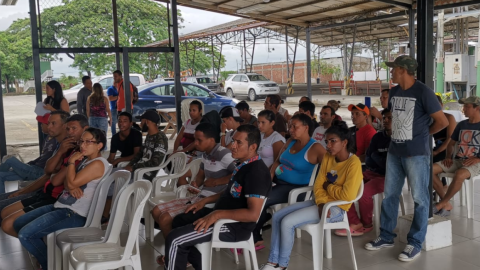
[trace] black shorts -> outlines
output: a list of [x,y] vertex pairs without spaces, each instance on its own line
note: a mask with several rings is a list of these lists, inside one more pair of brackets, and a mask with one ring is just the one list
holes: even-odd
[[21,202],[24,207],[23,209],[25,213],[29,212],[33,210],[41,207],[47,205],[54,204],[57,200],[50,195],[43,192],[43,190],[39,190],[34,196],[21,200]]

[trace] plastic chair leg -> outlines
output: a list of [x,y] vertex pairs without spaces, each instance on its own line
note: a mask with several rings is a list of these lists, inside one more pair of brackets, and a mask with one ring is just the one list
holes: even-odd
[[[234,259],[236,264],[238,265],[240,263],[239,260],[237,249],[235,249],[237,248],[233,249],[234,253]],[[242,251],[245,252],[245,250]]]
[[[48,257],[47,261],[48,265],[50,265],[54,266],[56,262],[55,253],[55,232],[48,234],[46,238],[47,238],[47,253]],[[55,269],[53,266],[52,269]]]
[[357,267],[354,251],[353,242],[350,230],[347,229],[347,236],[349,244],[350,251],[353,265],[355,270],[359,269]]
[[323,238],[323,230],[313,230],[308,232],[311,234],[312,240],[312,244],[313,262],[313,266],[314,264],[313,270],[322,270],[323,268]]
[[472,179],[468,179],[470,180],[465,180],[466,197],[467,203],[467,216],[469,219],[473,219],[473,214],[474,202],[473,204],[474,198],[474,180]]
[[380,235],[380,220],[381,208],[381,204],[383,197],[383,193],[380,193],[373,196],[374,204],[374,222],[375,232],[377,236]]
[[258,270],[259,269],[258,264],[256,253],[254,246],[253,244],[253,249],[254,250],[250,249],[251,255],[251,263],[253,264],[253,268],[254,270]]
[[[331,230],[329,229],[325,230],[324,229],[325,253],[325,257],[329,259],[333,258],[332,257],[332,253],[331,238]],[[349,229],[347,226],[346,230],[349,231]]]
[[[246,270],[250,270],[252,269],[250,259],[250,251],[251,253],[250,249],[243,249],[243,253],[245,262]],[[255,249],[253,246],[253,251],[252,253],[256,252],[255,251]],[[237,254],[236,252],[235,254]]]
[[297,238],[301,238],[301,230],[297,228],[296,231],[296,236]]
[[[461,206],[465,206],[467,203],[466,193],[465,182],[462,186],[462,188],[460,192],[460,196]],[[467,179],[466,181],[468,181]]]

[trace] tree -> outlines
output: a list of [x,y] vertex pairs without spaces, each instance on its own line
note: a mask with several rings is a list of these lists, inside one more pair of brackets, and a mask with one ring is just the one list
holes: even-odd
[[315,73],[323,75],[332,75],[332,80],[336,80],[340,79],[342,71],[342,69],[338,66],[328,63],[325,60],[321,59],[315,59],[311,61],[312,72]]
[[78,84],[80,80],[79,81],[79,78],[69,75],[67,77],[65,73],[62,73],[61,77],[59,79],[59,83],[63,85],[64,88],[62,89],[67,89],[72,87]]
[[238,72],[234,71],[222,71],[220,72],[219,81],[225,81],[230,74],[235,74]]

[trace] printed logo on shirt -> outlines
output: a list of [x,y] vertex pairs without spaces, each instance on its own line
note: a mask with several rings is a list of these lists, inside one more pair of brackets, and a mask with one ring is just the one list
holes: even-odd
[[383,153],[388,152],[388,148],[379,148],[378,151],[379,153]]
[[320,142],[324,140],[325,136],[325,134],[317,133],[315,135],[314,133],[314,138],[312,138],[318,142]]
[[239,183],[235,181],[232,185],[230,190],[230,194],[235,198],[239,198],[241,194],[242,188],[242,187]]
[[335,183],[338,177],[337,172],[338,171],[333,170],[327,173],[327,181],[328,181],[333,184],[334,183]]
[[391,138],[393,142],[399,143],[403,143],[409,141],[413,139],[413,125],[414,113],[416,98],[406,97],[400,97],[396,96],[391,98],[392,116],[392,134]]
[[471,157],[476,157],[479,155],[480,151],[480,131],[476,130],[461,130],[460,133],[458,147],[457,157],[465,159]]

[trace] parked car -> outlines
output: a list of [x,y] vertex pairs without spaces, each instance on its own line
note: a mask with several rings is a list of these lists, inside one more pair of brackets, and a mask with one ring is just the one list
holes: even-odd
[[[174,82],[155,82],[147,84],[138,87],[139,95],[139,100],[134,106],[133,115],[140,115],[148,109],[175,108],[175,93]],[[219,95],[211,91],[200,85],[190,83],[182,82],[184,92],[182,96],[182,100],[190,98],[200,99],[205,104],[204,113],[214,110],[219,111],[224,108],[230,106],[234,107],[238,102],[237,100],[227,97]]]
[[[64,91],[64,95],[68,102],[70,107],[70,113],[73,114],[77,113],[77,94],[79,90],[83,87],[83,83],[81,83],[69,89]],[[107,88],[114,84],[113,83],[113,75],[103,75],[105,76],[93,77],[91,82],[101,84],[105,94],[106,95]],[[130,74],[130,82],[137,87],[146,83],[143,75],[139,74]]]
[[264,97],[270,94],[278,94],[280,91],[278,84],[274,82],[269,80],[261,74],[251,73],[244,74],[234,74],[228,77],[225,83],[224,89],[226,89],[226,95],[232,98],[238,95],[248,95],[250,101],[254,101],[260,97]]
[[209,77],[205,76],[197,76],[195,77],[187,77],[185,81],[189,83],[197,84],[202,85],[208,89],[216,93],[220,93],[223,91],[222,90],[218,84],[212,81]]
[[154,82],[161,82],[170,81],[174,81],[174,78],[166,78],[156,77],[158,78],[154,79]]

